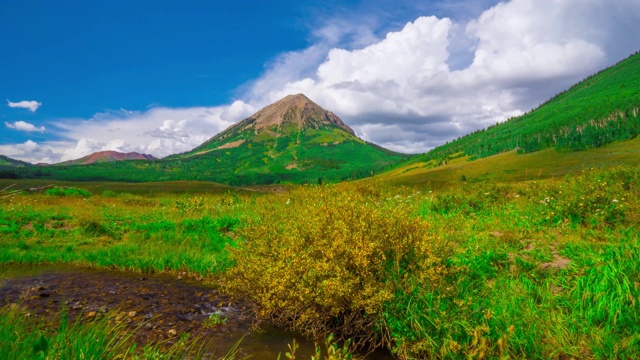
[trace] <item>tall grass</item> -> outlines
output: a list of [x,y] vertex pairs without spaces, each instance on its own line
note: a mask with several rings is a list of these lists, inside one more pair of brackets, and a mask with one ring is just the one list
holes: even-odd
[[153,197],[108,194],[86,198],[33,195],[17,195],[0,206],[0,262],[66,262],[149,271],[189,270],[204,275],[223,274],[231,290],[256,302],[255,315],[322,338],[331,332],[360,346],[386,344],[401,358],[637,358],[640,354],[640,220],[640,169],[635,167],[585,171],[573,177],[505,184],[467,181],[446,189],[397,188],[375,183],[299,187],[286,194],[253,197],[231,194]]
[[0,262],[21,262],[25,263],[66,262],[107,267],[116,267],[140,271],[169,271],[176,270],[196,272],[208,275],[219,273],[229,266],[226,246],[234,242],[233,232],[240,222],[239,218],[251,199],[231,194],[205,197],[198,197],[198,207],[190,203],[196,198],[186,197],[148,198],[125,194],[120,196],[64,197],[45,195],[26,195],[13,197],[0,206]]

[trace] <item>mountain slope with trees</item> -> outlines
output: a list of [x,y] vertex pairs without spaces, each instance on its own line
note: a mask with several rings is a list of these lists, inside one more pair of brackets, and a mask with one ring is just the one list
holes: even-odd
[[640,134],[639,108],[640,104],[640,52],[635,54],[611,67],[594,74],[544,103],[532,111],[507,121],[467,135],[414,158],[412,162],[432,160],[442,162],[451,156],[466,155],[472,159],[485,157],[516,149],[518,153],[529,153],[548,148],[555,148],[559,150],[582,150],[599,147],[613,141],[633,138]]

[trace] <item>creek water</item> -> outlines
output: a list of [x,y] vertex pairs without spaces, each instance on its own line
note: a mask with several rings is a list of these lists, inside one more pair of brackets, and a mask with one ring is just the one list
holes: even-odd
[[[87,268],[64,265],[27,266],[23,265],[1,265],[0,270],[0,307],[16,302],[32,316],[51,322],[64,310],[70,319],[98,317],[106,313],[112,314],[118,322],[130,328],[134,333],[134,339],[139,344],[157,343],[169,346],[174,343],[184,334],[189,334],[190,339],[197,339],[197,347],[201,347],[207,358],[216,359],[226,354],[238,342],[237,359],[248,355],[253,359],[276,359],[279,353],[284,360],[289,344],[295,339],[299,346],[296,354],[298,359],[308,359],[314,353],[314,344],[299,334],[283,330],[267,324],[255,329],[251,326],[253,321],[248,312],[248,303],[235,300],[219,291],[217,287],[194,279],[168,274],[143,275],[139,273],[116,270]],[[393,359],[388,352],[381,351],[365,357],[369,359]],[[204,325],[213,313],[224,322],[220,324]]]

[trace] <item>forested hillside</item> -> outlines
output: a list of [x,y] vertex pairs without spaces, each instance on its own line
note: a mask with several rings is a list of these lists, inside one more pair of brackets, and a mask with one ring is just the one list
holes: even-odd
[[516,149],[520,153],[528,153],[551,147],[561,150],[580,150],[599,147],[613,141],[630,139],[640,134],[640,121],[638,117],[640,104],[640,52],[635,54],[613,66],[591,76],[541,105],[536,109],[500,124],[472,133],[415,158],[414,161],[444,160],[450,155],[462,153],[472,158],[481,158]]

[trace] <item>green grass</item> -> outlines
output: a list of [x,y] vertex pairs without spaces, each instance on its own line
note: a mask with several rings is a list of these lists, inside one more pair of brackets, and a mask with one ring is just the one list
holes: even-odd
[[599,148],[580,151],[558,151],[554,149],[547,149],[533,153],[519,155],[512,151],[472,161],[466,156],[457,156],[448,161],[446,165],[437,166],[434,161],[413,163],[376,176],[376,178],[392,184],[414,186],[429,186],[433,188],[438,188],[444,186],[454,186],[460,184],[463,174],[467,182],[480,182],[484,181],[503,182],[513,182],[528,181],[577,174],[584,170],[622,165],[637,166],[640,162],[640,138],[631,140],[614,142]]
[[[321,319],[325,311],[336,315],[324,324],[330,329],[338,324],[345,327],[348,322],[371,321],[382,314],[384,320],[374,327],[383,336],[388,332],[394,352],[402,358],[589,358],[635,358],[639,355],[640,273],[640,205],[638,201],[640,170],[636,167],[588,171],[567,178],[500,184],[492,182],[462,183],[435,192],[373,186],[369,184],[351,184],[332,190],[317,188],[294,191],[286,202],[276,203],[260,217],[266,221],[245,233],[248,253],[241,253],[240,268],[233,268],[234,280],[244,279],[257,271],[264,271],[263,283],[272,277],[288,284],[279,291],[277,285],[265,283],[271,290],[266,298],[257,285],[242,289],[241,283],[232,283],[258,303],[258,312],[279,320],[279,312],[272,313],[274,301],[284,314],[306,314],[297,322]],[[367,236],[388,221],[400,224],[409,210],[426,223],[425,243],[443,247],[429,259],[417,258],[399,267],[388,268],[382,278],[386,285],[369,288],[369,277],[381,272],[368,270],[375,258],[368,255],[366,249],[381,249],[390,236]],[[359,215],[354,218],[332,215],[336,210],[321,210],[333,203],[351,209],[381,208],[388,220]],[[353,310],[357,304],[369,304],[362,311],[364,318],[356,321],[346,309]],[[306,204],[319,196],[329,202],[316,209],[303,210]],[[316,298],[306,298],[319,287],[331,285],[331,290]],[[351,279],[346,290],[334,283],[336,278]],[[330,311],[335,304],[349,304],[342,313]],[[323,326],[314,321],[309,328],[320,334]],[[308,214],[304,227],[294,220],[301,216]],[[329,200],[340,196],[340,191],[350,192],[343,200]],[[376,291],[395,289],[392,297]],[[403,227],[399,225],[389,231],[402,233]],[[343,241],[352,244],[345,250],[339,246]],[[310,310],[323,312],[317,315],[307,314]],[[353,282],[359,275],[368,280]],[[345,293],[355,297],[340,300]],[[297,272],[301,263],[306,271]],[[313,262],[306,263],[309,252]],[[434,279],[434,271],[443,277]]]
[[63,310],[55,319],[46,319],[46,322],[25,314],[26,311],[15,304],[0,309],[0,354],[7,359],[70,359],[171,359],[181,357],[198,355],[194,349],[193,344],[189,345],[186,339],[182,339],[172,346],[162,349],[158,346],[147,345],[139,350],[132,341],[132,334],[121,325],[115,323],[114,316],[108,314],[93,320],[69,322]]
[[[628,163],[636,150],[635,140],[586,151],[553,154],[556,164],[528,178],[526,170],[544,165],[544,152],[525,155],[506,154],[470,162],[463,157],[452,159],[447,165],[430,169],[397,170],[397,181],[360,182],[325,186],[299,186],[283,194],[224,193],[199,195],[177,194],[140,195],[98,192],[89,197],[21,194],[0,202],[0,263],[68,263],[144,271],[187,271],[206,276],[229,276],[227,284],[241,284],[232,279],[256,277],[263,283],[234,291],[255,301],[255,312],[273,319],[294,319],[296,313],[309,316],[296,322],[299,330],[323,336],[329,328],[339,340],[345,333],[361,346],[362,331],[388,345],[400,358],[637,358],[640,354],[640,222],[640,169],[638,165],[580,170],[613,160]],[[447,186],[437,187],[421,179],[435,172]],[[37,330],[30,341],[38,341]]]
[[139,271],[161,271],[184,270],[209,275],[218,273],[230,265],[225,246],[233,243],[233,231],[239,223],[240,208],[246,207],[253,198],[230,193],[221,195],[150,198],[127,194],[111,196],[71,197],[44,195],[18,195],[5,200],[0,210],[0,262],[41,263],[69,262],[77,264],[129,269]]
[[[161,196],[171,194],[223,194],[230,191],[240,193],[252,191],[255,189],[249,189],[237,188],[222,184],[200,181],[177,181],[155,182],[135,183],[127,182],[93,181],[82,182],[72,181],[66,181],[47,179],[0,179],[0,189],[13,185],[12,190],[36,188],[51,185],[62,187],[78,187],[95,194],[101,194],[106,191],[110,194],[118,194],[125,193],[138,195]],[[268,187],[262,190],[268,191]]]

